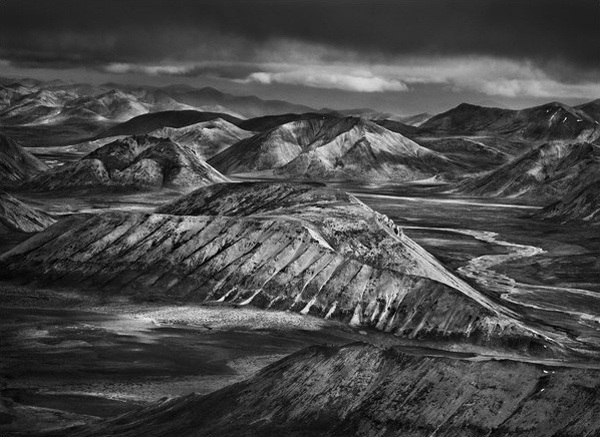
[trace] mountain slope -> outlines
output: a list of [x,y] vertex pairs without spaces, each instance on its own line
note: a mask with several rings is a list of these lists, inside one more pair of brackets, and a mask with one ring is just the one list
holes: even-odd
[[510,345],[514,349],[547,351],[544,336],[520,322],[516,313],[477,291],[451,273],[389,220],[346,193],[321,186],[274,183],[211,184],[159,209],[157,214],[113,212],[62,221],[45,232],[27,241],[0,258],[0,276],[36,279],[53,286],[78,286],[133,296],[141,300],[155,299],[201,302],[225,302],[292,311],[340,320],[353,325],[369,326],[404,337],[434,339],[449,342],[458,340],[484,344]]
[[451,135],[502,135],[536,141],[565,140],[592,141],[600,137],[599,122],[580,109],[574,108],[557,102],[553,102],[544,105],[520,110],[514,110],[483,107],[464,103],[446,112],[436,115],[421,125],[419,129],[423,132]]
[[0,228],[3,227],[9,231],[30,232],[40,232],[56,222],[52,217],[42,211],[36,209],[29,206],[10,195],[4,192],[0,191]]
[[474,195],[499,197],[499,196],[551,198],[559,198],[566,193],[583,187],[600,177],[600,147],[587,143],[566,144],[552,143],[546,143],[486,174],[471,179],[459,185],[458,189],[463,192]]
[[317,179],[330,179],[403,180],[429,176],[444,171],[451,171],[461,166],[438,154],[420,146],[402,135],[388,130],[372,122],[352,117],[341,118],[320,116],[284,124],[241,141],[215,156],[208,162],[223,173],[237,173],[267,170],[275,170],[276,175],[284,177]]
[[595,224],[600,224],[600,181],[596,181],[586,186],[582,189],[576,190],[558,201],[544,208],[535,215],[538,217],[565,222],[580,221]]
[[318,147],[331,141],[339,135],[351,129],[360,120],[355,118],[340,118],[319,116],[321,117],[298,120],[280,125],[239,142],[210,160],[211,165],[226,173],[235,173],[248,171],[270,169],[279,167],[289,162],[298,156],[306,149]]
[[145,136],[135,136],[114,141],[97,149],[80,160],[52,169],[33,178],[21,185],[20,189],[36,191],[50,191],[74,189],[109,188],[154,189],[163,188],[193,188],[212,183],[229,180],[207,164],[194,152],[182,147],[168,139]]
[[216,119],[198,123],[179,128],[165,127],[152,132],[151,134],[158,137],[169,138],[173,141],[194,151],[204,159],[208,159],[241,140],[252,135],[252,133],[239,128],[235,125],[217,117]]
[[118,437],[176,435],[182,437],[228,436],[232,437],[269,436],[351,436],[374,437],[380,436],[447,437],[506,437],[519,436],[540,437],[578,437],[600,434],[600,370],[554,367],[510,361],[474,361],[425,356],[381,349],[358,342],[341,347],[315,346],[305,349],[269,366],[250,379],[204,396],[193,394],[184,397],[162,401],[113,419],[68,431],[60,434],[75,437],[113,436]]
[[[490,138],[452,136],[450,137],[430,138],[418,137],[417,140],[420,145],[467,166],[474,172],[479,172],[494,169],[509,161],[512,157],[506,140],[494,141]],[[503,143],[500,147],[496,146],[497,141]],[[520,148],[520,144],[515,146]]]
[[0,184],[10,184],[22,181],[28,178],[48,169],[46,165],[30,153],[23,148],[15,141],[0,132]]

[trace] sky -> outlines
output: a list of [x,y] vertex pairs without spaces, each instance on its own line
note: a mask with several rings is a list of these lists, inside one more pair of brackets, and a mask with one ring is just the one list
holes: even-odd
[[210,86],[225,92],[291,101],[317,108],[366,108],[406,115],[422,112],[440,112],[464,102],[489,106],[519,108],[554,101],[574,104],[600,98],[600,0],[205,0],[0,0],[0,76],[93,83],[119,82],[161,86],[181,83],[199,87]]

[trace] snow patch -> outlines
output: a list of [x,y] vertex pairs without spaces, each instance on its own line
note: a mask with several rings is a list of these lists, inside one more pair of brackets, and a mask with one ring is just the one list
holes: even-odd
[[316,301],[316,297],[313,297],[307,304],[300,312],[300,313],[304,315],[308,314],[309,311],[312,306]]
[[325,317],[325,319],[329,319],[333,314],[335,311],[337,307],[337,301],[335,301],[329,310]]
[[238,304],[241,306],[247,305],[251,303],[254,298],[263,290],[259,288],[247,299],[240,303]]

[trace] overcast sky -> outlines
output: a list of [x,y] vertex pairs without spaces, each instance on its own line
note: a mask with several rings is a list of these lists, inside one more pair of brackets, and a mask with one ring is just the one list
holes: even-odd
[[510,107],[522,107],[554,100],[575,104],[600,97],[600,0],[316,0],[0,0],[0,75],[97,83],[110,81],[161,85],[185,83],[200,87],[212,86],[226,92],[287,100],[315,107],[348,108],[367,107],[404,114],[442,111],[463,102]]

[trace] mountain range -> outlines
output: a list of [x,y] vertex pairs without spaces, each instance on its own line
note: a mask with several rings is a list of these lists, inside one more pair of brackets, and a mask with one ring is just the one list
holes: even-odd
[[420,130],[424,132],[448,135],[469,135],[474,136],[497,135],[519,138],[530,141],[568,140],[575,141],[593,141],[600,137],[599,121],[596,119],[598,100],[584,105],[572,107],[556,102],[521,110],[482,107],[468,104],[462,104],[446,112],[434,116],[420,126]]
[[555,102],[520,110],[492,108],[463,104],[438,115],[421,114],[412,120],[366,109],[312,111],[308,108],[279,101],[263,101],[257,98],[232,96],[215,90],[178,86],[159,88],[110,84],[95,86],[33,81],[3,82],[0,98],[4,105],[0,115],[5,139],[1,164],[7,167],[1,177],[8,183],[22,183],[48,167],[22,148],[16,149],[12,143],[31,146],[53,166],[62,152],[72,162],[22,185],[30,189],[58,189],[110,185],[162,187],[158,180],[165,168],[142,157],[131,169],[107,170],[102,162],[82,155],[115,141],[137,141],[126,137],[134,135],[150,135],[171,140],[178,161],[205,160],[221,174],[247,174],[287,179],[402,182],[433,177],[451,182],[454,192],[487,197],[535,197],[549,201],[557,200],[564,193],[578,192],[597,179],[600,99],[573,107]]

